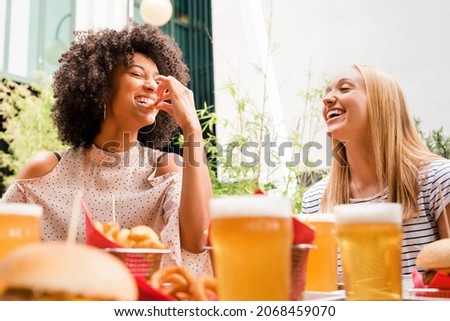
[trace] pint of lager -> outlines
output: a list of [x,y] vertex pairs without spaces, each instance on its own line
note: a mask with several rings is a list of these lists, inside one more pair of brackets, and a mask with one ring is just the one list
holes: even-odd
[[315,238],[313,243],[316,247],[315,249],[309,252],[307,264],[306,279],[306,285],[305,289],[308,291],[335,291],[338,289],[337,270],[337,241],[335,223],[335,215],[331,213],[318,213],[320,214],[306,215],[301,215],[300,217],[301,221],[311,226],[315,231]]
[[344,277],[344,287],[347,300],[402,300],[401,256],[402,252],[402,209],[400,204],[394,203],[360,203],[334,206],[334,211],[336,215],[337,232],[342,262]]
[[220,300],[251,300],[255,301],[272,300],[289,300],[292,235],[291,204],[288,199],[263,195],[249,195],[247,196],[235,196],[215,198],[210,201],[211,217],[211,242],[214,258],[214,269],[218,284],[218,296]]
[[42,208],[40,205],[19,203],[2,203],[0,206],[0,261],[10,252],[21,246],[29,243],[38,242],[41,240],[40,229],[40,224],[42,213]]

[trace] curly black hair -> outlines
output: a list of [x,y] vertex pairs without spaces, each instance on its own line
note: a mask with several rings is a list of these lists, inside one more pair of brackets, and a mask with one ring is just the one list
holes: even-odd
[[[186,86],[189,81],[189,69],[182,59],[182,52],[176,42],[158,28],[147,24],[139,24],[130,18],[127,26],[119,31],[107,28],[99,30],[78,31],[74,32],[75,37],[68,51],[59,58],[60,68],[55,72],[53,86],[55,101],[52,111],[52,116],[58,130],[59,136],[63,143],[73,147],[87,146],[92,144],[95,137],[100,131],[100,125],[104,118],[104,106],[110,96],[112,70],[122,58],[126,67],[132,63],[132,55],[137,52],[145,54],[155,62],[160,74],[174,77]],[[155,129],[152,124],[139,130],[138,139],[143,145],[155,148],[161,148],[169,143],[174,133],[180,129],[172,117],[164,111],[160,111],[157,115]]]

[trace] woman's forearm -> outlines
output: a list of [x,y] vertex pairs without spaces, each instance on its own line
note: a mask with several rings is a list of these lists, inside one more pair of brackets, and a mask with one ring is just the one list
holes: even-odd
[[202,251],[202,247],[205,243],[205,239],[204,230],[208,228],[209,224],[209,200],[212,196],[211,180],[209,174],[201,130],[194,130],[189,133],[184,134],[183,159],[184,163],[183,168],[182,189],[179,214],[180,228],[181,247],[189,252],[198,253]]

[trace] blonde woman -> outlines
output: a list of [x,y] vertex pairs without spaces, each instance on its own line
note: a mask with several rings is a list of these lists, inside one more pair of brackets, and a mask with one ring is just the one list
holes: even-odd
[[402,204],[404,234],[402,260],[402,274],[408,274],[415,265],[415,260],[418,253],[424,245],[439,239],[449,237],[450,204],[450,161],[430,152],[422,142],[410,116],[403,92],[398,83],[389,75],[375,68],[367,66],[355,65],[339,74],[330,84],[326,91],[322,114],[333,142],[334,150],[338,151],[333,159],[330,175],[309,189],[304,195],[302,213],[307,214],[331,211],[335,204],[370,202],[396,202]]

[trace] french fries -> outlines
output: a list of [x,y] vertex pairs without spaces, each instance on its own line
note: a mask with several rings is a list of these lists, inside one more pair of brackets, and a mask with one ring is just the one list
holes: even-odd
[[120,228],[119,223],[115,222],[108,222],[104,224],[98,221],[94,221],[93,226],[108,239],[126,248],[141,248],[164,249],[168,247],[160,241],[158,236],[155,231],[151,228],[147,226],[143,225],[139,225],[134,227],[130,229],[126,228]]

